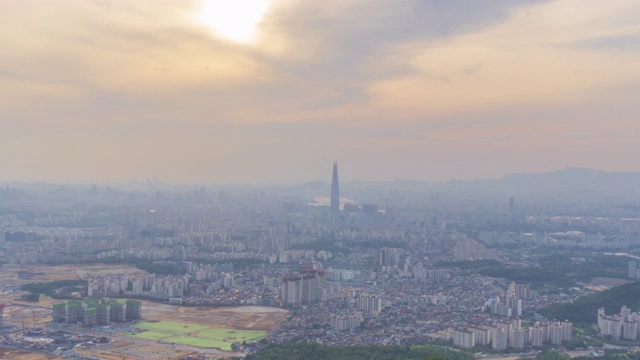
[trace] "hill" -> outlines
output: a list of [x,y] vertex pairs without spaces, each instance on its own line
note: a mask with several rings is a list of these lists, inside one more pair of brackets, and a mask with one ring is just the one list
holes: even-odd
[[[515,195],[540,194],[571,196],[597,196],[624,195],[627,200],[631,196],[640,196],[640,172],[612,172],[581,168],[566,168],[555,172],[533,173],[514,173],[495,179],[455,180],[437,183],[400,179],[389,181],[349,181],[341,182],[341,190],[347,196],[355,196],[362,192],[384,194],[397,191],[402,192],[416,193],[441,191],[446,192],[477,194],[503,194]],[[329,195],[331,185],[327,182],[317,181],[294,186],[285,186],[277,189],[282,192],[302,196],[314,196]]]
[[497,191],[519,193],[525,193],[532,192],[536,193],[579,192],[601,192],[605,193],[625,191],[636,192],[640,191],[640,173],[634,172],[611,172],[580,168],[567,168],[555,172],[510,174],[500,179],[492,180],[454,181],[447,183],[452,190],[482,191],[493,192]]
[[640,310],[640,281],[616,287],[597,293],[582,297],[572,303],[552,304],[541,310],[541,313],[548,318],[562,320],[567,319],[575,323],[587,323],[592,324],[597,322],[597,309],[604,306],[607,314],[611,314],[618,313],[623,305],[628,307],[635,311]]
[[246,355],[246,360],[273,360],[277,359],[300,360],[320,360],[331,359],[333,360],[348,359],[393,360],[400,359],[409,360],[407,359],[470,360],[474,359],[473,355],[463,351],[459,351],[433,346],[332,346],[322,345],[315,343],[294,343],[283,345],[273,345],[262,350],[254,354]]

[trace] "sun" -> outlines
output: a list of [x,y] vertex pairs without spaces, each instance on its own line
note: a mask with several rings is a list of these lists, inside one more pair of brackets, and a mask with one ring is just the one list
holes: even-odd
[[246,43],[254,40],[257,26],[268,8],[269,0],[202,0],[201,7],[198,19],[201,23],[211,29],[216,35],[229,40]]

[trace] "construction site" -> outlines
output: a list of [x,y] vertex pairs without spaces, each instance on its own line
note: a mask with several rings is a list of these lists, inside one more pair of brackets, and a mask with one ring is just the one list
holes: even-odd
[[83,264],[45,265],[27,265],[3,264],[0,273],[0,284],[7,284],[22,285],[35,282],[48,282],[64,280],[85,280],[92,276],[104,275],[115,273],[138,274],[144,275],[148,273],[131,265],[125,264]]
[[180,359],[191,357],[214,359],[242,355],[233,351],[233,343],[259,341],[289,316],[289,311],[277,308],[254,306],[220,308],[200,307],[184,307],[137,300],[91,299],[57,302],[45,296],[35,303],[23,301],[17,296],[3,296],[4,304],[0,306],[0,342],[7,347],[0,349],[0,353],[12,354],[6,356],[38,360],[77,356],[115,360],[130,359]]
[[86,327],[109,324],[110,322],[121,323],[127,321],[138,320],[142,318],[142,302],[138,300],[127,300],[123,303],[115,299],[99,299],[87,298],[81,301],[79,300],[73,300],[65,302],[53,303],[53,309],[52,320],[54,324],[65,323],[80,323]]
[[233,344],[258,341],[266,336],[289,316],[289,311],[278,308],[255,306],[227,307],[198,307],[180,306],[133,299],[76,299],[65,301],[54,300],[47,295],[40,295],[37,301],[27,301],[20,287],[27,283],[85,279],[89,276],[109,273],[116,266],[123,271],[133,273],[146,273],[126,265],[91,264],[87,265],[43,266],[13,265],[1,272],[3,290],[0,294],[0,340],[4,347],[0,348],[0,358],[55,359],[66,357],[85,357],[118,360],[127,359],[178,359],[190,357],[218,359],[242,354],[234,352]]

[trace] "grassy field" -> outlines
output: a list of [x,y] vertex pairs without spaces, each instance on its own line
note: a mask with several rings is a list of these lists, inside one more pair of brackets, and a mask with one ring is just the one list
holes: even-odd
[[198,334],[199,337],[214,339],[233,339],[233,341],[252,341],[261,339],[265,336],[265,332],[263,331],[236,330],[225,329],[221,328],[212,328],[206,330],[200,331]]
[[235,342],[250,341],[260,340],[266,336],[266,332],[262,331],[240,330],[228,329],[176,322],[166,321],[160,321],[156,322],[144,322],[136,324],[134,327],[148,331],[129,335],[134,337],[151,340],[158,340],[169,343],[189,345],[207,348],[218,348],[222,350],[231,350],[231,344]]
[[159,321],[157,322],[145,322],[136,324],[135,327],[154,331],[167,333],[172,334],[177,334],[188,333],[201,330],[208,329],[208,327],[200,325],[175,322],[167,321]]

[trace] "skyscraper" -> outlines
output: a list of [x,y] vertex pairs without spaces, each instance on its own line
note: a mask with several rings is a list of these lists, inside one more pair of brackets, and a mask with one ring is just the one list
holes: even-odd
[[331,215],[332,219],[337,219],[339,216],[340,205],[339,184],[338,176],[337,161],[334,161],[331,188],[331,200],[330,207]]

